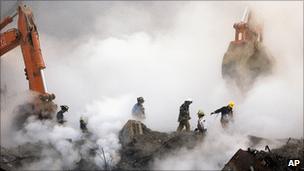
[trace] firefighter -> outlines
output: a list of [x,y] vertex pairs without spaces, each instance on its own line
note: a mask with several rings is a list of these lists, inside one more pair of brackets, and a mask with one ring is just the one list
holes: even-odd
[[87,132],[88,131],[87,128],[87,121],[86,123],[83,117],[80,117],[80,128],[82,131],[83,132]]
[[187,132],[190,131],[190,125],[189,120],[191,119],[189,109],[189,107],[192,102],[192,100],[190,99],[186,99],[182,105],[180,107],[180,111],[178,119],[179,125],[177,129],[177,132],[181,132],[185,126]]
[[67,121],[64,120],[64,115],[63,114],[68,111],[69,107],[66,105],[62,105],[60,106],[61,110],[58,112],[57,113],[57,122],[61,124],[62,124]]
[[211,115],[218,113],[221,113],[221,121],[220,119],[222,127],[225,128],[227,127],[229,122],[232,121],[233,117],[233,108],[235,104],[233,101],[230,101],[228,105],[216,110],[217,111],[212,112]]
[[199,110],[197,114],[198,115],[198,119],[197,128],[193,131],[199,131],[197,132],[204,133],[206,131],[207,131],[205,122],[207,121],[203,118],[205,116],[204,112],[201,110]]
[[144,100],[144,98],[142,97],[138,97],[137,99],[137,103],[133,106],[132,111],[132,115],[136,120],[140,120],[141,121],[145,119],[146,118],[145,114],[145,110],[143,106]]

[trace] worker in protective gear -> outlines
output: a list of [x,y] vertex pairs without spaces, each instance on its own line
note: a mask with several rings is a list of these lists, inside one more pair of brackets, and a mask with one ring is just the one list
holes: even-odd
[[83,117],[80,117],[80,128],[82,131],[83,132],[87,132],[88,131],[87,128],[87,121],[86,123]]
[[145,110],[143,106],[144,100],[144,98],[142,97],[138,97],[137,99],[137,103],[133,106],[132,111],[132,115],[136,120],[140,120],[141,121],[145,119],[146,118],[145,114]]
[[222,127],[225,128],[227,127],[229,122],[232,121],[233,117],[233,108],[235,104],[233,101],[230,101],[228,105],[216,110],[217,111],[212,112],[211,115],[218,113],[221,113],[221,121],[220,119]]
[[61,110],[58,112],[57,113],[57,122],[61,124],[62,124],[67,121],[64,120],[64,115],[63,114],[68,111],[69,107],[66,105],[62,105],[60,106]]
[[205,122],[207,121],[203,118],[205,115],[205,113],[201,110],[199,110],[197,114],[198,115],[198,119],[197,128],[193,131],[199,131],[197,132],[204,133],[206,131],[207,131]]
[[180,106],[180,110],[178,119],[179,125],[177,129],[177,132],[181,132],[185,126],[187,132],[190,131],[190,125],[189,120],[191,119],[189,109],[189,107],[192,102],[192,100],[190,99],[186,99],[182,105]]

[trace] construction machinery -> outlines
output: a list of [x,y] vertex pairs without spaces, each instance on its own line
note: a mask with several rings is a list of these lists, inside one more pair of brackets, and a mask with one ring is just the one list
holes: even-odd
[[[37,28],[35,24],[33,14],[31,9],[25,5],[21,3],[19,3],[17,11],[11,16],[9,16],[3,19],[0,24],[1,35],[0,36],[0,55],[1,57],[8,52],[20,45],[22,51],[23,59],[25,66],[25,74],[29,84],[29,90],[35,94],[35,99],[31,106],[33,113],[38,114],[39,118],[50,118],[57,109],[57,105],[52,101],[55,99],[55,95],[47,92],[47,88],[46,85],[43,71],[46,67],[45,63],[42,56]],[[18,16],[17,27],[19,28],[13,28],[6,31],[2,33],[2,29],[10,23],[13,22],[13,18]]]
[[245,93],[251,88],[255,81],[258,76],[265,75],[271,73],[274,63],[273,57],[267,52],[263,44],[262,24],[258,24],[257,20],[254,20],[252,13],[247,7],[241,21],[233,25],[235,32],[235,40],[231,41],[227,51],[223,57],[222,66],[222,75],[228,84],[236,86],[241,92]]

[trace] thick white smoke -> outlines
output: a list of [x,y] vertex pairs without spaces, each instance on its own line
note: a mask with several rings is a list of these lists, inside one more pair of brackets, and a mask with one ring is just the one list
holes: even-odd
[[[65,18],[61,8],[57,9],[50,1],[29,4],[40,12],[33,12],[38,21],[37,25],[45,25],[39,31],[42,50],[47,66],[45,73],[49,91],[56,94],[56,103],[70,105],[70,110],[66,116],[67,122],[65,128],[54,126],[49,128],[47,123],[34,122],[27,125],[25,129],[30,131],[24,136],[17,136],[19,144],[24,142],[41,140],[53,143],[57,149],[72,149],[66,138],[76,140],[80,137],[79,126],[79,117],[83,116],[88,118],[88,127],[97,137],[97,143],[105,149],[106,155],[118,160],[117,151],[120,147],[117,134],[130,115],[130,111],[138,96],[144,96],[147,116],[145,123],[152,129],[162,131],[174,131],[177,126],[178,109],[185,98],[190,97],[195,101],[191,106],[191,125],[193,130],[196,120],[195,112],[202,108],[207,114],[224,105],[230,100],[236,100],[235,123],[230,134],[222,132],[218,124],[219,118],[209,117],[210,131],[204,143],[189,152],[183,149],[174,156],[170,156],[165,160],[155,162],[155,169],[219,169],[239,147],[247,148],[247,134],[272,138],[303,137],[303,29],[302,2],[188,2],[156,2],[149,8],[150,2],[136,3],[130,2],[109,4],[101,2],[89,3],[86,10],[80,10],[86,18],[81,18],[86,25],[80,25],[87,31],[79,35],[69,32],[70,26],[79,22],[69,22],[70,18]],[[272,76],[259,79],[245,98],[239,96],[234,91],[227,88],[221,76],[221,61],[230,41],[234,39],[233,23],[240,20],[244,9],[247,5],[264,21],[264,43],[276,60],[277,66]],[[28,88],[24,76],[20,50],[17,49],[1,57],[1,89],[8,85],[6,99],[16,99],[17,94]],[[71,156],[67,166],[51,157],[41,161],[41,166],[53,163],[59,164],[55,168],[71,168],[79,156],[63,150],[63,154]],[[63,10],[76,14],[85,3],[64,2],[67,8]],[[39,16],[51,11],[56,19],[44,19]],[[47,4],[52,9],[39,11],[40,8],[46,8]],[[1,128],[4,113],[1,107]],[[107,13],[100,12],[99,8],[106,8]],[[60,31],[51,31],[60,25]],[[1,131],[1,143],[5,134]],[[102,160],[97,159],[96,163],[102,164]],[[37,164],[28,168],[39,168]],[[89,15],[93,10],[95,15]]]

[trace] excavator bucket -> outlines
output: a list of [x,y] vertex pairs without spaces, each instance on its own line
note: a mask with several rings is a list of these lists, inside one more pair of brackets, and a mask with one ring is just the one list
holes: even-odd
[[274,62],[273,58],[267,51],[262,42],[263,39],[261,25],[259,25],[254,21],[252,21],[252,16],[249,10],[246,9],[242,18],[241,22],[234,24],[235,34],[235,40],[230,43],[228,49],[223,58],[222,65],[222,75],[226,82],[231,85],[235,85],[241,92],[245,93],[251,88],[255,81],[258,76],[265,75],[271,73],[273,66]]

